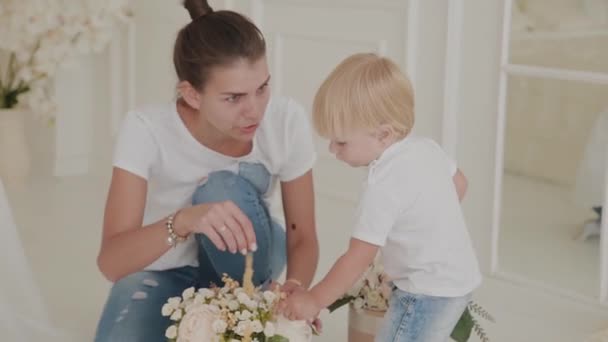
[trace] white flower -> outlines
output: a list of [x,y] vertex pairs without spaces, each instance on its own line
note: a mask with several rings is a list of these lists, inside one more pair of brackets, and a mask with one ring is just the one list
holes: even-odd
[[265,291],[263,294],[263,296],[267,303],[271,304],[277,299],[277,295],[274,292],[270,291]]
[[234,330],[235,333],[241,336],[245,336],[249,331],[250,333],[249,329],[251,329],[252,322],[247,320],[243,321],[238,322],[238,323]]
[[228,325],[225,321],[221,319],[218,319],[214,321],[212,327],[214,332],[218,334],[223,334],[226,330],[228,326]]
[[209,305],[203,304],[190,309],[183,317],[179,325],[178,334],[178,341],[191,342],[207,342],[213,340],[215,335],[212,325],[219,317],[220,313],[218,308]]
[[184,289],[182,296],[184,300],[191,299],[194,295],[195,291],[194,287],[191,287],[185,290]]
[[353,303],[353,307],[357,310],[361,310],[363,308],[364,304],[364,302],[362,298],[359,297],[355,299]]
[[254,320],[252,323],[251,327],[253,332],[256,333],[261,333],[263,330],[264,332],[264,327],[259,320]]
[[177,336],[177,327],[176,325],[172,325],[166,330],[165,334],[165,338],[166,337],[169,339],[175,339]]
[[161,311],[163,316],[167,317],[172,315],[172,313],[176,310],[170,304],[166,303],[167,304],[164,304]]
[[249,296],[244,292],[240,292],[237,294],[237,298],[240,303],[246,305],[250,300]]
[[229,302],[228,300],[227,306],[230,311],[235,311],[239,308],[240,304],[235,300],[230,300]]
[[173,308],[177,309],[181,303],[181,298],[179,297],[172,297],[168,299],[168,304],[172,306]]
[[215,293],[211,290],[207,288],[202,288],[198,290],[198,294],[200,294],[204,299],[208,299],[214,297],[215,295]]
[[[126,0],[112,0],[111,5],[104,1],[30,0],[25,1],[9,0],[2,0],[0,6],[0,49],[8,55],[14,54],[15,58],[12,64],[8,65],[9,58],[0,59],[0,70],[6,70],[14,75],[19,71],[19,80],[24,81],[31,91],[49,82],[54,82],[55,73],[71,59],[80,45],[90,46],[90,50],[85,52],[100,51],[108,42],[116,23],[132,16]],[[52,94],[46,94],[44,103],[36,103],[32,110],[38,112],[40,108],[53,109],[54,106],[47,104],[53,102]],[[29,83],[35,78],[45,82],[34,84]],[[20,83],[14,82],[11,90],[16,90]],[[6,85],[6,81],[3,73],[0,77],[0,81]],[[93,6],[94,2],[100,4]]]
[[258,307],[258,302],[257,302],[254,300],[249,300],[246,304],[245,302],[246,307],[250,309],[251,310],[256,310]]
[[238,315],[238,319],[242,321],[250,320],[252,316],[252,314],[251,312],[247,310],[244,310]]
[[170,319],[174,321],[178,321],[182,318],[183,314],[181,309],[176,309],[170,317]]
[[276,331],[274,324],[272,322],[268,321],[265,326],[264,331],[264,335],[267,337],[271,337],[275,335],[275,331]]

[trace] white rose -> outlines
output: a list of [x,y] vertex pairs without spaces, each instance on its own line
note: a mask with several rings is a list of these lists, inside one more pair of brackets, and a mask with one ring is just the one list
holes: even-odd
[[377,291],[371,291],[368,295],[367,301],[370,306],[378,307],[384,300],[381,296]]
[[363,299],[359,297],[354,300],[353,305],[356,310],[361,310],[363,307],[364,303]]
[[241,336],[245,336],[245,335],[251,327],[252,322],[250,321],[239,321],[237,325],[234,330],[235,333]]
[[267,303],[271,304],[276,300],[277,296],[274,292],[270,291],[266,291],[263,293],[264,299],[265,299]]
[[241,312],[239,316],[238,315],[239,320],[243,321],[250,320],[252,316],[252,313],[250,311],[246,310],[245,310]]
[[194,295],[195,291],[194,287],[190,287],[183,291],[183,292],[182,296],[184,300],[191,299]]
[[207,342],[213,340],[217,335],[213,330],[212,324],[219,318],[220,314],[218,309],[219,308],[204,304],[192,308],[185,314],[180,323],[178,330],[178,342]]
[[258,308],[258,304],[257,302],[253,300],[249,300],[248,302],[244,303],[250,310],[256,310]]
[[239,308],[240,304],[235,300],[232,300],[228,302],[228,309],[231,311],[235,311]]
[[252,331],[255,333],[261,333],[264,329],[264,328],[259,320],[256,320],[252,322]]
[[310,342],[312,339],[312,330],[306,321],[291,321],[287,319],[282,316],[277,317],[275,334],[287,338],[289,342]]
[[175,339],[177,336],[177,327],[174,325],[172,325],[166,330],[165,335],[168,339]]
[[205,299],[211,298],[215,296],[215,293],[211,290],[207,288],[202,288],[198,290],[198,293]]
[[170,317],[170,319],[174,321],[178,321],[182,318],[183,314],[181,309],[176,309]]
[[168,304],[172,306],[175,309],[177,309],[179,306],[181,302],[181,298],[179,297],[172,297],[168,299]]
[[249,296],[245,293],[244,292],[240,292],[237,294],[237,298],[240,303],[246,305],[250,300]]
[[218,320],[214,321],[212,327],[214,332],[218,334],[223,334],[226,330],[228,326],[228,325],[225,321],[221,319],[216,319]]
[[161,311],[162,312],[162,316],[169,317],[167,316],[171,316],[175,309],[169,304],[167,303],[168,304],[164,304]]

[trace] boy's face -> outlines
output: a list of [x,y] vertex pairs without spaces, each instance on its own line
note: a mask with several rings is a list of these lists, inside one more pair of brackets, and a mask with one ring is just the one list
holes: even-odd
[[379,158],[386,146],[376,133],[366,130],[361,129],[350,131],[339,137],[331,137],[329,147],[330,152],[336,156],[336,158],[348,164],[353,167],[358,167],[367,166],[373,161]]

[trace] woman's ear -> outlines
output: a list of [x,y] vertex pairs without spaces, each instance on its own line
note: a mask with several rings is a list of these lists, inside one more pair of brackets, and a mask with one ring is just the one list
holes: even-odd
[[178,92],[183,100],[192,108],[199,110],[200,108],[200,93],[187,81],[182,81],[177,85]]

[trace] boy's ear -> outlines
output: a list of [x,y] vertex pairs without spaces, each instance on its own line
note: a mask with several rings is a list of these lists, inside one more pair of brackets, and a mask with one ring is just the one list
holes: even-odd
[[395,137],[395,133],[393,129],[390,125],[386,124],[383,124],[378,128],[377,133],[377,137],[381,144],[385,146],[387,146],[393,142]]
[[181,81],[177,87],[179,93],[183,100],[192,108],[199,110],[200,108],[200,94],[189,82],[185,81]]

